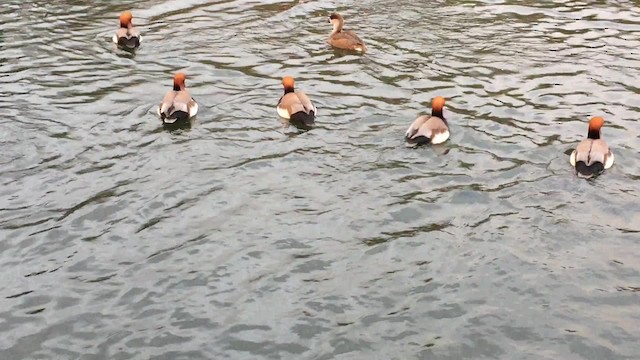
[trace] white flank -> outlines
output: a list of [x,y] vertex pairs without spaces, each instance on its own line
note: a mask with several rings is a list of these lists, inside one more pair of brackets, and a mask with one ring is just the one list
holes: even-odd
[[570,164],[574,167],[575,167],[576,161],[576,152],[575,150],[571,153],[570,158]]
[[194,100],[194,105],[190,108],[189,115],[190,117],[194,117],[197,114],[198,110],[198,105]]
[[444,142],[448,139],[450,135],[449,131],[447,131],[445,132],[436,134],[436,135],[431,138],[431,143],[434,144],[439,144]]
[[287,109],[277,106],[277,112],[279,116],[286,119],[290,119],[290,116],[288,111],[287,110]]
[[613,165],[614,161],[614,156],[612,151],[607,159],[604,168],[607,169],[608,169]]

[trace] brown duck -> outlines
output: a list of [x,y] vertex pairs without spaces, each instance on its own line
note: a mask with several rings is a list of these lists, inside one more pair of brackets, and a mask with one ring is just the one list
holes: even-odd
[[343,30],[344,23],[344,19],[339,13],[332,13],[329,18],[329,22],[333,25],[333,30],[327,41],[332,46],[336,48],[356,51],[363,53],[367,51],[367,47],[365,45],[363,40],[356,35],[353,31]]

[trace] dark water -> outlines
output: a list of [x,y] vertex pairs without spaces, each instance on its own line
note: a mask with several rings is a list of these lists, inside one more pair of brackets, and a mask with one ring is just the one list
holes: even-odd
[[[278,1],[3,1],[0,10],[0,135],[0,359],[640,359],[640,161],[638,157],[640,102],[640,10],[635,1],[307,1],[303,3]],[[586,133],[586,121],[597,114],[606,118],[603,134],[616,155],[616,165],[595,181],[577,180],[568,163],[568,153]],[[443,146],[411,150],[401,144],[404,130],[436,94],[445,96],[453,137]],[[319,108],[318,127],[302,134],[284,127],[274,112],[283,74],[293,75]],[[200,113],[191,129],[165,131],[153,112],[179,69],[188,72],[187,86],[200,104]],[[350,27],[368,42],[369,53],[364,57],[334,53],[324,42],[330,30],[326,15],[335,10],[343,13]],[[110,41],[120,12],[130,8],[143,35],[143,46],[134,54],[116,50]]]

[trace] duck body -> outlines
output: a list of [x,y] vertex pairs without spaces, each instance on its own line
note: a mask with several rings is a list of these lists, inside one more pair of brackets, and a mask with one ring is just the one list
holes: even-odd
[[132,21],[132,14],[128,11],[124,11],[120,16],[120,28],[116,32],[113,37],[113,42],[119,46],[125,48],[132,49],[139,48],[141,41],[141,37],[139,32],[137,28],[133,26]]
[[185,88],[185,75],[182,73],[177,73],[174,78],[174,83],[173,90],[167,93],[158,107],[157,112],[164,124],[171,124],[177,122],[187,121],[196,115],[198,111],[198,105]]
[[423,115],[414,120],[405,133],[405,138],[406,146],[411,147],[415,147],[420,145],[433,144],[439,144],[445,142],[450,136],[449,126],[447,120],[443,117],[444,98],[440,97],[435,97],[432,102],[432,115]]
[[303,91],[294,91],[294,80],[290,77],[284,77],[283,80],[284,92],[283,96],[279,99],[277,106],[277,112],[279,116],[290,121],[293,125],[305,127],[312,127],[315,123],[315,117],[317,113],[317,109],[308,97]]
[[355,32],[348,30],[343,30],[344,23],[344,19],[339,13],[334,13],[329,16],[329,21],[333,26],[333,30],[328,39],[327,38],[327,43],[336,48],[355,51],[363,53],[367,51],[367,48],[364,42]]
[[601,128],[604,123],[603,119],[599,117],[595,117],[590,120],[587,138],[581,141],[576,148],[570,155],[570,163],[575,169],[578,176],[584,178],[591,178],[601,173],[612,166],[615,158],[607,143],[601,137]]
[[139,48],[141,41],[141,37],[137,29],[132,27],[133,28],[122,28],[118,29],[113,37],[113,41],[119,46],[131,49]]

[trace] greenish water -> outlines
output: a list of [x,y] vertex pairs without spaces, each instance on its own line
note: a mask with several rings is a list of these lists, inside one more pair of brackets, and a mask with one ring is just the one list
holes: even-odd
[[[4,1],[0,9],[0,135],[0,359],[637,359],[640,355],[640,163],[638,156],[640,101],[640,8],[633,1],[286,1]],[[567,154],[586,133],[586,120],[600,114],[607,122],[602,134],[616,154],[616,165],[593,182],[575,178]],[[177,70],[188,72],[187,86],[201,106],[196,122],[190,129],[164,130],[154,112]],[[413,150],[403,147],[402,135],[415,116],[427,112],[431,97],[444,95],[452,136],[443,146]],[[292,75],[319,108],[316,128],[304,134],[283,126],[275,112],[283,75]],[[326,16],[336,10],[346,17],[346,27],[357,31],[370,49],[364,57],[334,52],[324,43],[331,29]],[[111,41],[119,12],[130,8],[143,35],[143,46],[133,54],[115,49]]]

